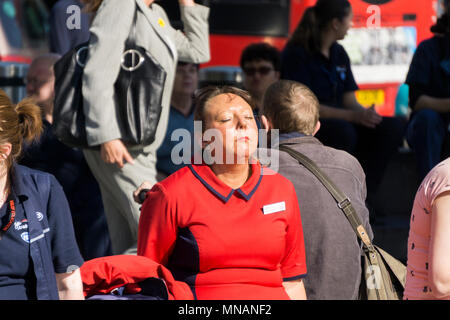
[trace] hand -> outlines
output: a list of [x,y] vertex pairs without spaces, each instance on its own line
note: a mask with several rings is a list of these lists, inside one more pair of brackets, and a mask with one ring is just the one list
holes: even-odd
[[134,164],[134,162],[126,147],[121,140],[117,139],[106,142],[101,145],[101,156],[102,160],[106,163],[113,164],[115,163],[120,169],[124,167],[124,160],[130,164]]
[[195,4],[194,0],[179,0],[179,4],[183,6],[194,6]]
[[375,111],[375,107],[373,104],[371,107],[366,109],[362,109],[361,111],[356,111],[354,119],[355,119],[354,123],[355,122],[361,125],[371,128],[375,128],[382,121],[382,117]]
[[133,192],[133,195],[134,201],[138,203],[138,204],[142,204],[144,200],[139,197],[140,193],[144,190],[149,190],[151,189],[153,185],[146,181],[144,181],[138,188],[138,189]]

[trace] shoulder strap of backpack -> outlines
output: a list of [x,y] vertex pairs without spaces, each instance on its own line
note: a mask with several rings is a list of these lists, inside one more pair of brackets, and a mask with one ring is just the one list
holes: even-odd
[[347,196],[343,193],[340,190],[323,171],[321,171],[313,161],[303,154],[287,146],[287,144],[280,144],[279,149],[288,153],[313,174],[314,174],[330,193],[336,201],[338,206],[344,214],[358,237],[363,243],[366,248],[371,251],[373,250],[373,245],[359,217]]

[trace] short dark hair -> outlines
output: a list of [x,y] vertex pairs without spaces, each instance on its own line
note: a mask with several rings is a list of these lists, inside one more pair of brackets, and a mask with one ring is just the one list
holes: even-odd
[[207,86],[197,91],[194,98],[195,103],[194,116],[194,120],[198,120],[204,122],[205,118],[205,107],[207,102],[211,99],[221,94],[232,94],[240,97],[246,102],[253,108],[255,104],[251,95],[247,91],[231,86]]
[[272,123],[275,129],[279,129],[280,133],[300,132],[307,135],[312,135],[319,118],[319,101],[312,91],[304,85],[294,81],[286,80],[281,80],[274,83],[266,90],[263,105],[263,113]]
[[240,65],[243,70],[245,63],[252,61],[264,60],[269,61],[273,64],[273,66],[276,71],[280,71],[281,67],[281,59],[279,50],[275,47],[267,43],[261,42],[263,43],[257,43],[251,44],[244,49],[241,55],[240,61]]

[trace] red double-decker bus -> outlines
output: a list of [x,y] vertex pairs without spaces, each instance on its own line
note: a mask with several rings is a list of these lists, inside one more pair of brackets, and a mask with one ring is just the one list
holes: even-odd
[[[404,81],[413,54],[419,42],[431,36],[429,29],[436,19],[440,0],[350,0],[354,13],[354,26],[342,43],[350,56],[353,71],[360,90],[356,92],[358,101],[366,107],[374,103],[378,112],[388,117],[395,114],[395,101],[399,87]],[[249,44],[262,41],[268,42],[281,50],[299,22],[306,8],[315,4],[317,0],[211,0],[202,2],[210,6],[210,27],[211,61],[202,67],[223,66],[238,66],[241,52]],[[171,13],[178,11],[167,7],[167,1],[159,2]]]

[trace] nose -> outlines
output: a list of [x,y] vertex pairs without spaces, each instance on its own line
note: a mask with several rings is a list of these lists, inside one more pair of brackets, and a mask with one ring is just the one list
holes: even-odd
[[242,115],[237,117],[237,121],[236,128],[241,129],[246,129],[249,123],[248,123],[249,121],[246,116],[242,116]]

